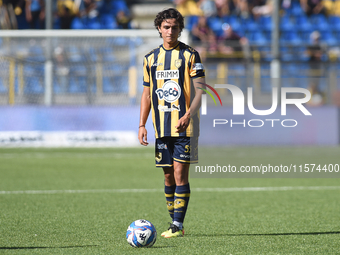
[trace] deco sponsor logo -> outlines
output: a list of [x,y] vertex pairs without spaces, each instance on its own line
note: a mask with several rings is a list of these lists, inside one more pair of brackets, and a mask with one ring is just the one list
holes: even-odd
[[156,78],[157,80],[172,79],[179,79],[179,70],[165,70],[163,71],[156,71]]
[[181,93],[181,89],[179,85],[175,82],[171,80],[166,82],[165,82],[162,88],[157,89],[155,92],[157,95],[159,100],[164,100],[169,103],[175,102],[180,97]]

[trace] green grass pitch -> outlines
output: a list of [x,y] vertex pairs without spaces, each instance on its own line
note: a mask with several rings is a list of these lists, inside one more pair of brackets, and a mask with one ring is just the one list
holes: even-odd
[[[186,234],[183,238],[165,239],[160,236],[161,232],[167,229],[170,218],[167,212],[163,191],[163,179],[162,170],[154,167],[153,148],[138,148],[94,149],[0,149],[0,254],[340,254],[340,178],[326,178],[322,179],[276,178],[229,179],[225,178],[190,178],[192,192],[185,223]],[[279,163],[299,160],[307,163],[328,161],[340,163],[340,149],[336,147],[238,147],[228,149],[227,157],[236,165],[254,160],[260,162],[271,157],[271,162]],[[130,247],[125,237],[127,227],[132,221],[144,218],[155,224],[158,234],[157,240],[153,248],[139,249]],[[243,190],[244,187],[290,187],[290,189],[274,190]],[[156,189],[152,192],[136,192],[131,189]],[[215,188],[241,188],[239,189],[214,191]],[[307,187],[321,187],[313,190]],[[325,186],[333,187],[328,190]],[[306,187],[300,189],[293,187]]]

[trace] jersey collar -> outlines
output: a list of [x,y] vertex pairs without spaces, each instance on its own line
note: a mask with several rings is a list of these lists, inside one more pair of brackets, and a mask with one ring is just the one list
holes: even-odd
[[169,51],[167,50],[172,50],[178,46],[180,42],[179,40],[176,45],[174,47],[170,48],[165,48],[163,43],[162,45],[161,45],[164,50]]

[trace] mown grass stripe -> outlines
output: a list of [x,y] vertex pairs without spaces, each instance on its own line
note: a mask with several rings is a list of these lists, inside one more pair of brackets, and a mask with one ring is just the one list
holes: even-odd
[[[263,191],[280,191],[313,190],[339,190],[340,186],[284,186],[280,187],[245,187],[223,188],[192,188],[191,191],[196,192],[247,192],[252,191],[250,192]],[[23,194],[51,194],[84,193],[140,193],[159,192],[163,192],[163,189],[93,189],[89,190],[34,190],[12,191],[0,191],[0,195]]]

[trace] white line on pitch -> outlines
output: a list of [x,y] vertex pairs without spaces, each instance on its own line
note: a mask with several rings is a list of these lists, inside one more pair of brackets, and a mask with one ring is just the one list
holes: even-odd
[[[266,191],[280,191],[303,190],[340,190],[340,186],[285,186],[281,187],[246,187],[224,188],[192,188],[191,190],[194,192],[233,192]],[[54,194],[77,193],[142,193],[159,192],[163,192],[163,189],[93,189],[89,190],[35,190],[13,191],[0,191],[0,195],[21,194]]]

